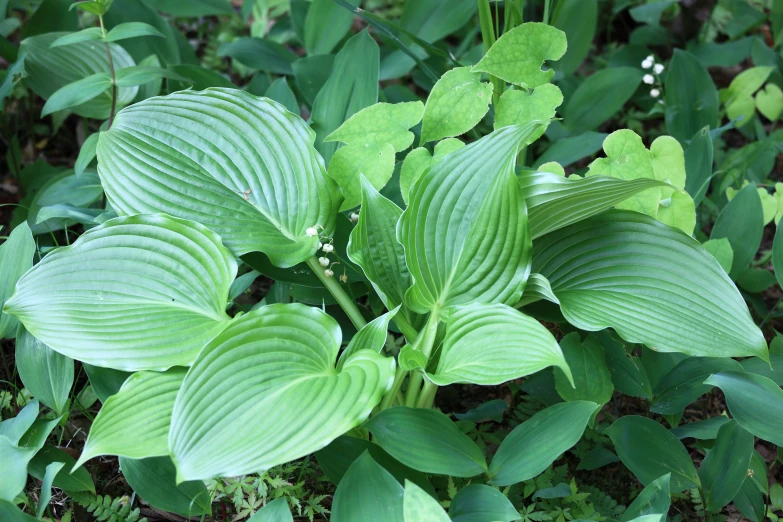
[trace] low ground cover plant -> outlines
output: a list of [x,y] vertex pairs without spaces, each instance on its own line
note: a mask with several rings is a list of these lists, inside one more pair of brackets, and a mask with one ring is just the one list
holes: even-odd
[[[2,520],[203,520],[462,521],[776,519],[783,507],[777,446],[783,444],[783,344],[777,332],[783,243],[775,227],[782,212],[775,168],[781,148],[783,7],[769,2],[724,1],[699,9],[671,2],[524,1],[378,2],[364,6],[341,0],[242,3],[99,0],[71,4],[45,0],[31,16],[20,1],[3,24],[8,67],[2,89],[10,174],[21,189],[0,252],[0,329],[7,386],[2,392],[0,514]],[[42,161],[25,163],[22,143],[40,132],[78,146],[64,171]],[[745,65],[718,90],[708,68],[734,60]],[[618,19],[635,23],[623,43],[595,36]],[[668,28],[692,23],[697,15],[707,20],[688,42],[673,41]],[[44,131],[20,124],[35,99],[48,126]],[[195,31],[196,51],[179,29]],[[22,30],[18,48],[5,37]],[[595,39],[604,53],[589,57]],[[203,33],[219,29],[218,43]]]

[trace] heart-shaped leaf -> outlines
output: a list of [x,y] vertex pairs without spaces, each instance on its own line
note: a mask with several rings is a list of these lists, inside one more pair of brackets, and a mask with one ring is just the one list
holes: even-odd
[[175,403],[169,437],[170,450],[177,468],[179,480],[193,480],[245,474],[296,459],[321,448],[365,419],[392,382],[394,374],[394,360],[369,350],[359,350],[346,359],[340,372],[334,370],[342,336],[337,322],[323,311],[300,304],[277,304],[263,307],[236,320],[202,350],[187,375]]
[[5,311],[19,318],[32,334],[53,349],[69,357],[95,365],[125,370],[158,369],[190,364],[204,345],[231,321],[225,310],[230,285],[236,275],[237,264],[230,252],[220,244],[219,237],[199,224],[165,216],[130,216],[113,219],[85,233],[71,246],[58,249],[47,256],[20,280],[15,295],[5,304]]
[[[563,103],[563,94],[557,86],[550,84],[543,84],[529,92],[522,90],[507,90],[500,98],[496,111],[494,127],[495,129],[514,124],[524,124],[534,120],[540,120],[548,122],[555,117],[556,109]],[[526,140],[525,144],[532,143],[545,133],[546,126],[542,126],[537,132],[533,134]]]
[[[185,375],[185,369],[175,368],[164,373],[143,371],[135,373],[127,379],[117,394],[113,395],[107,399],[91,426],[88,438],[78,462],[77,467],[93,457],[100,455],[119,455],[135,459],[168,455],[168,435],[173,405]],[[139,426],[143,426],[144,430],[139,430]]]
[[556,341],[550,332],[537,321],[508,306],[500,304],[489,305],[473,304],[459,309],[449,317],[444,342],[436,373],[427,377],[440,386],[458,382],[485,385],[496,385],[531,374],[553,365],[561,368],[570,380],[571,372]]
[[362,200],[362,179],[366,179],[376,190],[382,189],[393,175],[395,162],[394,147],[389,143],[381,141],[374,135],[370,135],[366,140],[352,143],[337,150],[329,163],[328,174],[339,186],[345,198],[340,208],[341,211],[349,210],[359,205]]
[[401,217],[397,230],[398,240],[404,245],[407,264],[414,282],[405,297],[406,305],[414,311],[424,313],[434,309],[443,310],[451,306],[470,303],[501,303],[512,304],[519,299],[530,270],[529,258],[531,241],[524,198],[512,169],[519,146],[538,126],[537,122],[525,125],[504,127],[450,154],[423,174],[411,191],[409,205]]
[[235,89],[213,88],[201,92],[184,91],[143,101],[120,112],[109,131],[101,133],[97,149],[99,173],[112,207],[120,214],[142,214],[162,212],[202,223],[220,235],[225,245],[237,255],[253,251],[262,251],[278,266],[289,267],[305,260],[316,252],[318,238],[306,235],[306,228],[321,226],[326,236],[332,232],[341,200],[335,184],[326,176],[323,161],[313,147],[314,135],[305,122],[276,102]]
[[511,83],[532,89],[549,82],[554,75],[554,68],[542,72],[541,67],[545,60],[559,60],[567,50],[566,33],[550,25],[543,23],[528,22],[520,25],[502,35],[489,50],[479,63],[472,68],[473,72],[485,72]]
[[492,98],[493,87],[491,83],[481,81],[481,74],[471,71],[469,67],[457,67],[445,73],[436,83],[427,99],[422,125],[421,144],[447,137],[458,136],[470,130],[482,119],[487,112]]
[[757,110],[768,119],[773,122],[778,119],[783,111],[783,92],[778,86],[773,83],[768,83],[765,88],[761,90],[756,94],[755,99]]
[[406,149],[413,143],[414,135],[409,129],[421,121],[424,111],[424,106],[421,101],[392,104],[388,103],[377,103],[366,108],[353,115],[336,130],[324,139],[325,142],[339,141],[346,144],[366,141],[370,135],[374,135],[379,142],[392,144],[395,152],[400,152]]
[[403,303],[404,294],[411,284],[411,278],[405,260],[404,248],[396,239],[396,229],[402,210],[394,203],[381,195],[369,182],[362,178],[362,207],[358,223],[351,232],[347,252],[351,260],[360,266],[387,308],[391,309]]
[[644,343],[662,352],[678,352],[698,356],[743,356],[756,355],[768,361],[766,343],[761,332],[753,321],[741,295],[717,262],[697,241],[643,214],[626,211],[610,211],[551,233],[537,240],[534,251],[533,270],[547,277],[560,303],[563,314],[570,323],[584,330],[598,331],[611,326],[626,341]]

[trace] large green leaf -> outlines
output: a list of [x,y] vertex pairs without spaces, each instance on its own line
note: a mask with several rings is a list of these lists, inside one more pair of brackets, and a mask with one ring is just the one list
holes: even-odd
[[412,188],[409,205],[400,219],[397,231],[398,239],[405,248],[406,262],[415,283],[405,295],[406,305],[416,312],[425,312],[473,302],[514,304],[520,297],[530,269],[529,259],[531,242],[524,197],[512,171],[519,144],[537,128],[536,123],[523,126],[504,127],[450,154],[423,174]]
[[374,441],[395,458],[406,465],[423,472],[461,477],[471,477],[485,472],[487,468],[484,456],[479,447],[466,435],[443,413],[430,409],[410,408],[402,406],[387,409],[374,416],[365,426],[373,435]]
[[48,346],[37,339],[24,328],[20,327],[16,337],[15,360],[16,368],[23,383],[27,390],[42,403],[52,409],[58,415],[64,413],[74,379],[74,360],[56,352]]
[[351,232],[347,250],[348,255],[353,262],[360,266],[387,308],[391,309],[403,303],[404,295],[411,284],[411,277],[406,264],[404,250],[396,237],[396,228],[402,211],[396,204],[384,197],[368,182],[362,177],[362,206],[358,223]]
[[296,459],[321,448],[365,419],[393,381],[394,361],[370,350],[359,350],[345,360],[339,373],[334,368],[341,342],[341,333],[337,322],[323,311],[300,304],[277,304],[263,307],[236,320],[202,350],[187,375],[175,403],[169,438],[170,450],[177,466],[179,479],[190,480],[245,474]]
[[53,481],[53,486],[70,493],[75,492],[89,491],[95,494],[95,485],[89,471],[84,467],[73,470],[76,460],[64,451],[52,445],[45,445],[37,452],[35,456],[30,462],[28,468],[28,473],[35,478],[42,480],[45,474],[46,467],[53,462],[61,462],[65,463],[65,467],[58,472]]
[[640,179],[626,180],[605,176],[592,176],[585,178],[572,177],[568,178],[559,174],[541,171],[524,171],[517,178],[522,188],[528,209],[531,232],[534,239],[548,233],[602,212],[623,201],[647,189],[664,186],[664,182],[652,179]]
[[709,73],[695,57],[682,49],[675,49],[673,57],[669,64],[665,82],[665,107],[666,131],[681,142],[691,139],[698,131],[706,126],[715,129],[718,125],[718,93]]
[[99,173],[112,207],[120,214],[163,212],[202,223],[219,234],[226,246],[238,255],[257,250],[264,252],[276,265],[287,267],[305,260],[316,252],[319,238],[307,236],[305,229],[319,225],[328,236],[333,229],[340,198],[335,185],[325,174],[323,162],[313,147],[314,135],[304,122],[276,102],[233,89],[213,88],[198,92],[184,91],[167,96],[148,99],[119,112],[110,130],[102,133],[97,146]]
[[718,386],[724,392],[730,413],[743,428],[758,437],[773,443],[779,446],[783,446],[783,389],[768,378],[750,373],[731,371],[711,375],[704,383]]
[[534,250],[533,271],[544,275],[550,282],[552,290],[560,301],[563,314],[569,322],[584,330],[597,331],[612,326],[626,341],[646,344],[663,352],[677,352],[699,356],[737,356],[756,355],[768,360],[766,343],[761,332],[753,321],[740,294],[718,263],[697,241],[643,214],[626,211],[610,211],[547,235],[537,240]]
[[136,460],[120,456],[119,461],[123,476],[136,493],[152,506],[165,512],[173,512],[186,517],[197,516],[211,513],[211,497],[203,482],[199,481],[176,482],[176,471],[169,456],[163,457],[154,457]]
[[377,103],[359,111],[342,124],[339,128],[324,139],[325,142],[337,141],[347,144],[367,142],[368,137],[373,136],[380,142],[392,144],[395,152],[400,152],[406,149],[413,143],[414,135],[409,129],[421,121],[424,111],[424,105],[420,101],[391,104],[387,103]]
[[417,0],[406,0],[400,25],[406,30],[426,42],[432,43],[442,39],[459,29],[467,23],[478,8],[476,2],[471,0],[432,0],[425,2]]
[[404,159],[400,172],[399,187],[404,203],[408,204],[410,190],[415,183],[427,169],[442,159],[448,154],[465,146],[465,143],[455,138],[449,138],[440,141],[435,145],[433,154],[430,154],[429,150],[424,147],[419,147],[409,152]]
[[108,72],[99,72],[66,85],[54,92],[49,98],[43,108],[41,114],[42,118],[54,112],[72,108],[86,103],[96,97],[109,88],[112,84],[112,78]]
[[285,497],[280,497],[267,503],[250,518],[247,522],[294,522],[292,515],[288,506],[288,502]]
[[622,522],[627,522],[646,515],[663,514],[667,514],[669,510],[671,502],[670,483],[671,474],[667,473],[649,483],[628,507],[622,517]]
[[[174,402],[185,375],[185,369],[174,368],[164,373],[152,372],[137,372],[127,379],[117,394],[113,395],[106,400],[90,429],[88,438],[80,456],[77,466],[98,455],[119,455],[135,459],[150,457],[165,456],[169,455],[168,434]],[[139,426],[144,426],[143,430],[139,430]]]
[[569,98],[563,110],[565,126],[572,135],[594,130],[621,110],[625,104],[633,95],[642,80],[642,74],[640,69],[629,67],[614,67],[597,71],[585,79],[577,88]]
[[[330,54],[349,30],[354,18],[353,13],[333,0],[313,0],[308,8],[304,23],[304,44],[308,56]],[[359,5],[360,0],[348,0],[348,3],[355,7]]]
[[15,227],[4,243],[0,247],[0,264],[3,268],[0,272],[0,338],[15,336],[17,331],[18,320],[4,311],[3,306],[8,298],[12,296],[17,282],[33,265],[33,257],[36,250],[36,246],[29,225],[25,222]]
[[686,407],[710,390],[712,386],[703,382],[712,374],[724,371],[742,371],[742,366],[735,360],[725,357],[689,357],[679,363],[667,373],[655,387],[653,399],[649,407],[652,412],[668,415],[673,415],[683,412]]
[[679,492],[687,488],[698,487],[701,482],[688,452],[675,435],[654,420],[634,415],[623,416],[606,429],[605,433],[611,438],[620,459],[636,476],[645,486],[664,474],[671,473],[671,492]]
[[46,257],[19,281],[16,293],[5,305],[6,311],[18,317],[30,332],[53,349],[69,357],[95,365],[127,370],[158,369],[190,364],[204,345],[228,324],[230,319],[225,312],[229,288],[237,269],[236,261],[217,236],[199,224],[164,216],[131,216],[114,219],[85,233],[71,246],[58,249]]
[[564,0],[562,4],[558,2],[556,9],[557,15],[552,20],[552,25],[564,32],[567,36],[568,48],[564,56],[553,65],[554,70],[561,71],[567,76],[575,72],[591,51],[592,44],[596,33],[598,17],[598,0]]
[[439,503],[437,499],[433,497],[414,483],[406,480],[403,500],[404,522],[451,522],[451,520]]
[[453,522],[510,522],[519,519],[519,514],[509,499],[497,489],[481,484],[470,484],[460,489],[454,497],[449,507],[449,515]]
[[319,91],[313,102],[311,124],[317,135],[316,147],[328,165],[338,147],[338,143],[322,141],[329,135],[336,130],[353,115],[361,110],[378,102],[378,93],[379,47],[366,30],[349,39],[337,55],[327,81]]
[[502,442],[491,462],[489,470],[490,484],[498,486],[511,485],[534,477],[541,473],[558,457],[577,443],[582,436],[588,421],[599,406],[595,403],[582,401],[555,404],[537,413],[514,429]]
[[[26,73],[25,84],[41,97],[48,99],[58,90],[71,83],[99,73],[110,73],[110,68],[107,59],[105,47],[94,42],[84,41],[66,46],[50,48],[51,43],[68,33],[49,33],[24,39],[20,47],[20,52],[26,52],[25,69]],[[111,90],[105,89],[97,97],[85,103],[70,108],[74,113],[87,118],[105,119],[109,117],[112,101]],[[109,44],[115,71],[135,65],[134,59],[119,44]],[[117,89],[116,109],[118,110],[132,102],[138,91],[138,87],[121,87]]]
[[387,471],[375,462],[367,451],[353,462],[338,486],[332,503],[331,522],[342,522],[371,521],[378,522],[400,522],[404,521],[403,508],[403,499],[404,491],[402,485]]
[[732,266],[730,274],[733,279],[738,278],[745,270],[753,259],[761,244],[764,226],[763,209],[757,189],[753,184],[749,184],[739,191],[735,196],[722,210],[713,226],[710,238],[715,239],[726,238],[730,242],[733,254]]
[[481,74],[471,71],[469,67],[457,67],[445,73],[436,83],[427,99],[422,125],[421,144],[431,141],[460,135],[470,130],[482,119],[489,109],[493,87],[491,83],[481,81]]
[[485,385],[496,385],[531,374],[550,366],[559,366],[570,381],[571,372],[561,350],[551,333],[537,321],[508,306],[501,304],[474,304],[459,308],[449,318],[445,337],[436,373],[427,376],[435,383],[442,386],[458,382]]
[[502,35],[492,46],[480,62],[473,67],[473,72],[485,72],[511,83],[532,89],[549,82],[555,73],[554,68],[542,72],[541,67],[545,60],[559,60],[565,53],[567,48],[566,35],[563,31],[543,23],[529,22],[520,25]]
[[251,69],[282,75],[293,75],[292,63],[299,57],[284,46],[271,40],[251,37],[245,37],[221,44],[217,51],[217,56],[228,56],[238,61],[245,66]]
[[743,429],[736,421],[731,420],[720,427],[715,444],[708,452],[699,469],[699,476],[701,480],[706,509],[713,512],[718,511],[734,499],[747,476],[754,445],[754,439],[753,434]]
[[589,336],[582,344],[578,333],[571,333],[563,338],[559,344],[570,372],[566,374],[558,368],[554,371],[556,389],[559,395],[566,401],[584,400],[603,405],[611,399],[614,389],[602,346],[595,336]]

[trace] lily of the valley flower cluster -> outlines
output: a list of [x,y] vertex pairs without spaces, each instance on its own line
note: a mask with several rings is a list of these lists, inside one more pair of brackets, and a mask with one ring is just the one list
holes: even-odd
[[[323,237],[319,237],[318,249],[323,251],[324,255],[318,258],[318,261],[321,266],[325,268],[324,273],[325,277],[334,277],[334,272],[332,269],[333,265],[340,264],[339,261],[331,262],[327,255],[334,252],[333,238]],[[319,235],[318,229],[323,227],[319,225],[314,225],[316,226],[307,228],[305,232],[308,237],[315,237]],[[347,276],[344,272],[339,278],[341,282],[345,283],[349,280]]]
[[[643,76],[643,81],[645,84],[652,85],[656,84],[656,80],[660,85],[660,79],[659,75],[664,71],[664,65],[660,63],[656,63],[653,55],[648,55],[641,63],[642,68],[647,70],[651,69],[655,76],[648,73]],[[650,97],[657,98],[660,96],[661,92],[659,88],[655,87],[650,90]]]

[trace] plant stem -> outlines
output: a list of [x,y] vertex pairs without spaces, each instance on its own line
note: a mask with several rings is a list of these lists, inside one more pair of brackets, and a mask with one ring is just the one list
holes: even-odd
[[[104,41],[112,82],[112,99],[109,119],[108,122],[107,129],[111,128],[116,110],[117,88],[116,81],[115,70],[109,44],[108,42]],[[104,25],[102,16],[99,16],[100,25],[104,40],[107,34]]]
[[420,333],[414,328],[403,311],[401,311],[392,319],[396,325],[403,334],[409,343],[413,343]]
[[416,404],[416,408],[431,408],[433,404],[435,395],[439,387],[429,380],[425,380],[423,388],[421,393]]
[[548,25],[549,23],[550,8],[551,0],[545,0],[543,19],[543,23]]
[[[422,352],[425,356],[429,357],[432,351],[436,335],[439,322],[439,309],[434,309],[430,315],[424,329],[420,334],[413,348]],[[411,375],[406,393],[405,405],[409,407],[414,407],[416,406],[423,379],[422,372],[418,371],[414,371]]]
[[351,297],[347,294],[338,281],[331,277],[327,277],[324,272],[324,268],[320,266],[315,256],[307,259],[307,264],[315,274],[322,282],[345,312],[358,331],[368,323],[366,321]]
[[[487,53],[496,40],[495,32],[493,25],[491,9],[489,4],[489,0],[478,0],[478,8],[484,53]],[[493,102],[496,107],[503,92],[505,84],[502,80],[492,75],[488,75],[493,86]]]
[[388,392],[384,396],[381,403],[380,407],[381,411],[386,409],[391,406],[398,393],[403,382],[407,372],[400,367],[398,367],[396,371],[395,377],[392,386]]

